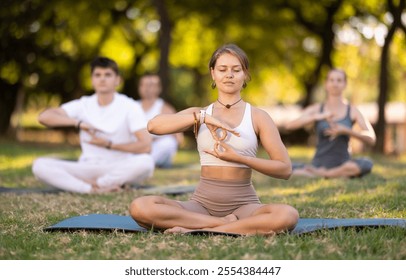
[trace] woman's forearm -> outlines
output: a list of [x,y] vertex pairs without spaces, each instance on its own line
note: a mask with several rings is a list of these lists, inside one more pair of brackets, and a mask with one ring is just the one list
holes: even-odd
[[161,114],[155,117],[149,121],[147,127],[149,132],[153,134],[159,135],[176,133],[185,131],[194,125],[195,121],[195,117],[193,113],[194,111],[198,122],[199,114],[199,109],[194,109],[192,108],[175,114]]
[[285,125],[285,129],[290,130],[295,130],[303,127],[315,121],[315,116],[313,115],[305,115],[290,122]]
[[291,176],[292,170],[292,166],[290,160],[287,162],[279,160],[273,160],[253,157],[243,156],[241,162],[242,163],[259,172],[272,177],[282,179],[287,179]]
[[351,129],[348,131],[348,135],[351,137],[353,137],[363,142],[363,143],[367,144],[371,146],[375,145],[376,139],[375,135],[373,135],[368,131],[362,131],[358,132]]

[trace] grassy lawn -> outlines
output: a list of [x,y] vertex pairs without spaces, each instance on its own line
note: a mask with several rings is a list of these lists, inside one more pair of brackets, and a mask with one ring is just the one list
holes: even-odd
[[[95,213],[128,215],[128,207],[133,198],[142,194],[140,190],[131,190],[112,194],[89,195],[65,193],[51,194],[0,194],[0,259],[165,259],[343,259],[406,259],[406,230],[397,228],[377,228],[379,229],[322,231],[301,236],[283,235],[272,237],[262,237],[258,236],[239,238],[215,236],[210,237],[169,235],[148,233],[94,232],[81,231],[72,233],[54,232],[42,232],[43,228],[72,216]],[[391,158],[378,156],[372,156],[375,163],[373,174],[361,179],[337,180],[293,178],[286,181],[273,179],[258,173],[254,173],[254,184],[263,203],[278,202],[291,204],[299,210],[301,217],[316,218],[406,218],[406,157]],[[4,140],[0,142],[0,186],[26,188],[41,188],[46,186],[38,182],[31,173],[31,164],[35,157],[52,154],[65,158],[76,158],[80,151],[70,146],[47,146],[12,143]],[[195,184],[199,178],[198,156],[195,151],[182,150],[177,154],[175,168],[165,170],[157,169],[153,178],[145,183],[149,185]],[[308,148],[292,147],[288,150],[293,161],[309,161],[314,150]],[[189,195],[181,195],[175,199],[187,199]]]

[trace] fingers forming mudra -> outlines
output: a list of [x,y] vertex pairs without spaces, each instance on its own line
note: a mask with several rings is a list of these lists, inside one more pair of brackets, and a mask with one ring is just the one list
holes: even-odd
[[217,141],[215,142],[212,150],[205,150],[206,153],[210,154],[215,157],[224,160],[229,161],[233,161],[235,157],[236,152],[234,151],[232,147],[223,142],[219,140],[215,140]]
[[240,137],[240,133],[236,131],[228,126],[223,124],[216,120],[217,119],[212,118],[206,125],[215,141],[214,145],[212,150],[206,150],[205,152],[210,154],[218,158],[225,159],[231,156],[232,150],[229,146],[224,143],[227,137],[229,132],[233,134],[238,137]]
[[[236,130],[232,128],[227,125],[222,123],[216,119],[210,116],[211,115],[206,115],[205,123],[209,129],[212,133],[213,136],[213,129],[215,132],[218,128],[219,129],[226,131],[221,133],[227,134],[226,132],[229,132],[239,137],[240,136],[239,132],[235,131]],[[225,135],[224,138],[226,137]]]
[[219,141],[224,141],[226,139],[227,135],[227,131],[224,129],[218,127],[210,126],[209,129],[214,140]]

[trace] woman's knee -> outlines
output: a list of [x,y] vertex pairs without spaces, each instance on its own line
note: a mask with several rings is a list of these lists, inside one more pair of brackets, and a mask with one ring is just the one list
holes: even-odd
[[285,204],[280,204],[276,206],[276,210],[275,207],[272,212],[276,215],[273,217],[278,217],[279,223],[279,227],[280,227],[282,231],[287,230],[291,230],[295,227],[298,222],[299,218],[299,214],[297,210],[293,207],[289,205]]
[[373,167],[373,163],[370,159],[366,158],[358,158],[353,160],[353,162],[358,166],[359,172],[357,175],[357,176],[361,177],[369,173],[371,173]]
[[160,197],[156,196],[143,196],[145,197],[141,197],[137,198],[131,202],[129,210],[130,214],[134,220],[141,222],[148,223],[151,219],[154,213],[157,203],[159,203]]
[[286,224],[286,229],[289,230],[294,229],[294,228],[298,222],[299,218],[299,212],[293,207],[289,205],[284,205],[284,213]]

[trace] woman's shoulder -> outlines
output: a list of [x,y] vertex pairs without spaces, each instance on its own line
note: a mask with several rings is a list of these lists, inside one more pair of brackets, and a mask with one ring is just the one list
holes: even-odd
[[353,121],[357,119],[358,118],[364,118],[364,116],[357,106],[353,104],[349,103],[350,111],[350,116]]
[[207,106],[205,107],[190,107],[180,111],[178,113],[182,114],[186,114],[196,112],[200,112],[200,110],[205,110],[209,107]]
[[317,102],[319,103],[316,103],[309,105],[303,109],[303,111],[311,113],[317,113],[321,111],[321,109],[324,105],[325,104],[321,102]]

